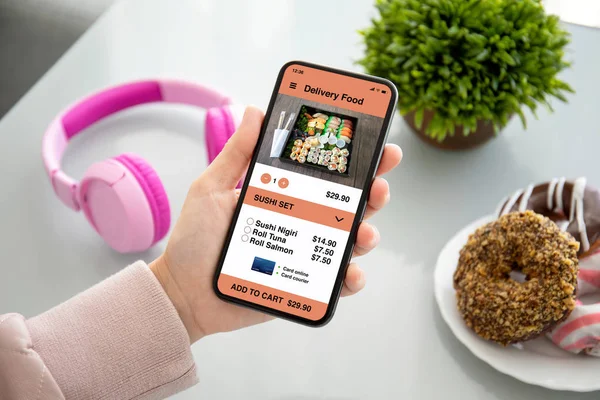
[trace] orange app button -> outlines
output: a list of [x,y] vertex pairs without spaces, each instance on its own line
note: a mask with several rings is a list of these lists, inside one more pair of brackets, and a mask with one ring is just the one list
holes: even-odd
[[255,187],[249,185],[244,200],[245,204],[297,218],[350,232],[355,214],[337,209],[319,204],[269,191]]
[[220,274],[218,282],[218,288],[220,292],[226,295],[287,313],[313,320],[318,320],[324,317],[327,309],[327,304],[321,302],[280,290],[238,278],[225,274]]
[[283,189],[287,188],[289,185],[289,180],[286,178],[281,178],[278,182],[279,187]]
[[267,184],[271,181],[271,177],[270,174],[266,173],[263,173],[261,177],[261,182],[265,184]]

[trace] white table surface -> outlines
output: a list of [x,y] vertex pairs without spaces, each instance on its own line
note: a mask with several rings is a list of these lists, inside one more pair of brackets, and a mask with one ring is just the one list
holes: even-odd
[[[599,51],[600,31],[567,25],[574,37],[568,56],[576,63],[563,77],[578,91],[568,105],[556,104],[556,114],[540,113],[540,121],[530,119],[527,133],[515,119],[495,141],[476,151],[460,153],[442,152],[427,146],[410,133],[400,117],[395,119],[389,140],[403,146],[405,158],[401,167],[387,177],[391,184],[392,204],[375,219],[383,238],[378,250],[360,260],[367,272],[368,286],[360,295],[341,301],[333,321],[322,329],[312,329],[281,321],[207,338],[192,346],[202,383],[175,397],[179,399],[482,399],[598,399],[598,394],[555,393],[504,376],[476,358],[454,338],[440,317],[432,292],[432,273],[437,254],[448,238],[467,223],[492,211],[501,197],[517,188],[558,175],[573,177],[586,174],[592,184],[600,185],[596,150],[600,145],[597,118],[600,108]],[[118,4],[105,14],[0,122],[0,224],[0,313],[15,311],[31,317],[68,298],[113,273],[139,257],[150,262],[165,244],[143,254],[124,256],[111,251],[79,216],[59,204],[43,171],[40,154],[42,133],[50,120],[63,107],[90,91],[131,79],[160,76],[191,79],[221,88],[242,101],[266,107],[278,69],[289,59],[302,59],[342,68],[358,69],[352,62],[362,54],[356,30],[366,25],[374,12],[370,1],[258,1],[130,0]],[[132,150],[149,159],[164,180],[176,219],[190,181],[204,169],[203,114],[194,110],[164,107],[144,107],[109,120],[89,130],[95,133],[76,139],[66,155],[64,168],[78,178],[91,162]]]

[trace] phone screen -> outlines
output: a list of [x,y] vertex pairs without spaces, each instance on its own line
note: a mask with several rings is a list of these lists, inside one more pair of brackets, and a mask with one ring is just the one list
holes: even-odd
[[365,208],[367,195],[381,152],[396,99],[394,86],[382,79],[345,73],[302,63],[288,63],[281,71],[248,176],[241,194],[241,200],[215,280],[216,291],[223,297],[281,315],[307,321],[323,321],[332,311],[331,302],[336,303],[347,264],[351,255],[355,233]]

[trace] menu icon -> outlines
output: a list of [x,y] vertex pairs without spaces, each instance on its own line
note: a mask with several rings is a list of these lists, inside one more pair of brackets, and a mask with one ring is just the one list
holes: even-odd
[[291,89],[296,89],[297,83],[295,82],[290,82],[289,87]]

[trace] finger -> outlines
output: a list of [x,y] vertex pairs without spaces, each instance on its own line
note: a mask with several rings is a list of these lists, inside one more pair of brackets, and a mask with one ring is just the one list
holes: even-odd
[[346,274],[344,282],[341,293],[342,298],[343,297],[355,294],[364,288],[366,281],[364,271],[355,263],[351,263],[348,268]]
[[366,222],[362,222],[359,227],[357,234],[356,244],[354,249],[353,256],[360,256],[366,254],[375,248],[379,244],[380,238],[380,234],[376,227]]
[[247,107],[243,118],[237,130],[228,141],[221,152],[210,165],[207,169],[205,173],[211,175],[215,182],[223,188],[230,189],[235,188],[237,184],[243,176],[248,166],[258,139],[264,116],[261,110],[251,106]]
[[403,156],[403,153],[400,147],[394,144],[386,144],[376,175],[379,176],[384,174],[390,171],[396,167],[401,161]]
[[389,184],[385,179],[378,177],[373,182],[370,193],[366,211],[363,220],[365,220],[371,217],[389,203],[390,199],[390,195]]

